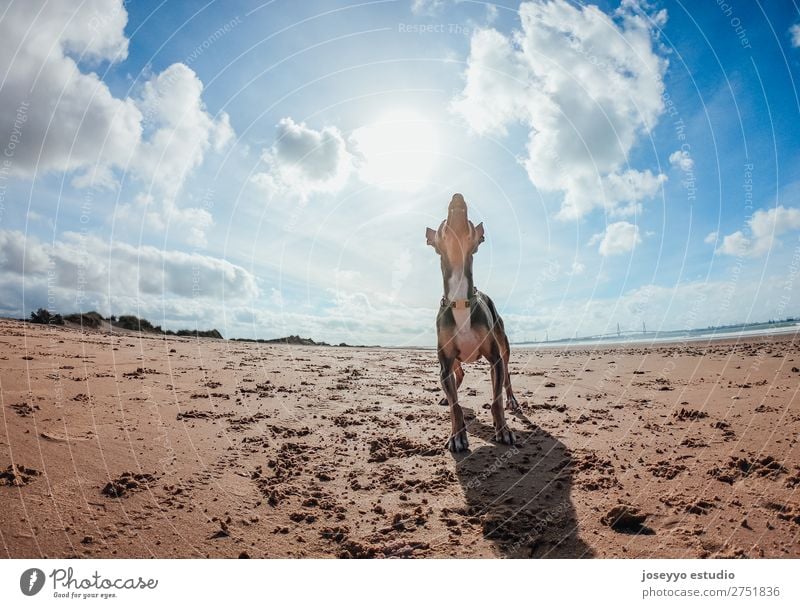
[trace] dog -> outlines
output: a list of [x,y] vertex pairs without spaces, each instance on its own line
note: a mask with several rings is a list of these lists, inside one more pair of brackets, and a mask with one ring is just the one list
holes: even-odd
[[426,228],[426,239],[440,257],[444,291],[436,319],[437,347],[441,383],[450,409],[452,430],[446,447],[453,452],[466,451],[469,446],[463,412],[458,400],[458,389],[464,377],[462,363],[471,363],[483,357],[490,363],[493,395],[491,407],[496,441],[510,445],[515,444],[515,436],[506,423],[503,405],[503,388],[505,387],[508,408],[518,412],[519,406],[512,389],[509,370],[510,348],[503,322],[490,298],[474,287],[472,270],[473,256],[485,239],[483,222],[476,226],[469,220],[466,202],[461,194],[455,193],[449,203],[447,217],[436,230]]

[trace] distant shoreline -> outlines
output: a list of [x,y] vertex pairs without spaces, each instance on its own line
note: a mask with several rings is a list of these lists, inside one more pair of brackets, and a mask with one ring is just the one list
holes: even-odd
[[[717,328],[711,331],[707,330],[681,330],[665,332],[649,332],[642,334],[634,334],[627,337],[621,336],[604,336],[554,340],[539,342],[512,342],[510,345],[523,348],[545,347],[615,345],[670,344],[685,342],[711,342],[765,336],[800,334],[800,323],[793,322],[789,324],[783,323],[776,323],[769,326],[750,329],[745,328],[749,326],[737,326],[731,329]],[[756,324],[762,326],[767,324]]]
[[[546,348],[563,348],[597,346],[657,345],[687,342],[700,342],[704,343],[751,338],[800,334],[800,322],[793,319],[771,323],[758,323],[718,327],[713,329],[677,330],[637,333],[629,332],[618,335],[594,336],[543,341],[531,341],[511,342],[511,347],[523,349]],[[436,350],[435,344],[427,345],[361,345],[344,343],[334,344],[294,335],[277,338],[229,338],[204,335],[211,332],[198,331],[198,338],[218,339],[224,341],[275,345],[304,346],[331,348],[405,350]],[[67,322],[65,326],[90,331],[127,331],[144,335],[170,337],[195,337],[194,330],[181,330],[180,333],[158,332],[122,328],[114,326],[113,328],[84,326],[82,329],[79,324]],[[0,317],[2,319],[30,324],[31,320],[15,317]]]

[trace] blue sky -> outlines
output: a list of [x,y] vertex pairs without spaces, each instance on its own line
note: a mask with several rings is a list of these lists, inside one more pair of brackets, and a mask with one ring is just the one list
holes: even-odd
[[305,2],[130,2],[91,0],[83,2],[0,2],[0,163],[0,314],[18,316],[45,305],[63,312],[96,309],[106,314],[137,313],[167,327],[217,327],[228,337],[273,337],[295,333],[333,342],[430,346],[441,287],[438,260],[423,238],[425,226],[438,226],[453,191],[465,194],[473,221],[485,221],[487,239],[475,258],[475,284],[495,298],[514,341],[584,335],[641,327],[671,329],[800,315],[800,169],[797,151],[800,14],[794,2],[531,2],[500,4],[461,1]]

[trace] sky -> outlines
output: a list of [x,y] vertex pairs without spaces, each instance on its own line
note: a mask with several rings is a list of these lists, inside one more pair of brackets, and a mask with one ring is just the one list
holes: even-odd
[[333,343],[432,346],[442,284],[438,256],[425,242],[425,229],[441,223],[453,192],[464,193],[472,222],[484,221],[487,237],[474,258],[475,284],[494,299],[513,342],[594,335],[625,330],[670,330],[800,316],[800,94],[800,6],[794,1],[715,0],[701,3],[633,0],[591,3],[556,0],[497,4],[465,0],[304,1],[0,0],[0,315],[21,317],[42,306],[61,313],[96,310],[105,315],[136,314],[166,328],[218,328],[226,337],[267,338],[296,334]]

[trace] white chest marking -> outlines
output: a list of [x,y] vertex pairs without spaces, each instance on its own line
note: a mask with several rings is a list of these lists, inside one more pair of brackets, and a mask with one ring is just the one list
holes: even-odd
[[449,301],[460,300],[464,300],[468,298],[468,284],[466,276],[464,275],[463,268],[455,268],[449,278],[447,288],[447,297]]
[[[480,357],[479,350],[482,336],[471,328],[470,309],[459,308],[451,310],[455,320],[456,328],[453,337],[455,344],[459,351],[459,359],[463,362],[468,363],[473,362]],[[456,268],[448,279],[447,292],[447,299],[451,301],[468,299],[468,281],[462,269]]]

